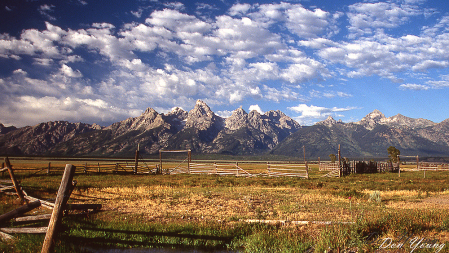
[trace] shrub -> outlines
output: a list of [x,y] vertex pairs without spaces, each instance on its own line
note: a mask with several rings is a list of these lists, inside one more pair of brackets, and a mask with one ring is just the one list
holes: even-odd
[[372,192],[369,196],[369,200],[377,203],[381,203],[381,197],[379,192],[377,191]]

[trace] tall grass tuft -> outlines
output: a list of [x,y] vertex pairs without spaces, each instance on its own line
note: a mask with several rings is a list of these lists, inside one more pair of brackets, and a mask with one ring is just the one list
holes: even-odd
[[379,192],[377,191],[373,191],[375,192],[370,193],[369,198],[369,200],[374,202],[377,203],[381,203],[381,196]]

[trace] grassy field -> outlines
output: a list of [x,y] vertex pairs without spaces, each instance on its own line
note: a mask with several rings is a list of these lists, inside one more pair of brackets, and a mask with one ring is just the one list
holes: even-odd
[[[56,246],[56,252],[83,252],[98,248],[163,247],[204,249],[210,251],[226,249],[241,252],[443,252],[449,252],[449,202],[449,172],[428,171],[424,179],[423,173],[406,169],[400,175],[391,173],[352,175],[342,178],[321,177],[326,173],[318,171],[317,165],[312,165],[309,179],[287,178],[217,176],[213,175],[130,175],[83,173],[79,170],[75,176],[78,183],[71,196],[70,203],[93,203],[102,204],[102,211],[95,213],[77,213],[64,218],[63,227]],[[57,163],[52,160],[53,174],[47,175],[43,170],[48,166],[48,162],[24,162],[14,161],[13,165],[24,188],[29,195],[43,199],[54,199],[61,180],[63,161]],[[18,239],[12,243],[0,243],[0,252],[40,252],[44,235],[14,235]],[[16,197],[1,194],[0,214],[18,207]],[[241,168],[255,174],[263,173],[266,169],[266,163],[240,163]],[[73,161],[74,165],[83,166],[84,161]],[[250,223],[257,219],[266,223]],[[42,208],[36,212],[49,212]],[[2,179],[9,178],[6,172]]]

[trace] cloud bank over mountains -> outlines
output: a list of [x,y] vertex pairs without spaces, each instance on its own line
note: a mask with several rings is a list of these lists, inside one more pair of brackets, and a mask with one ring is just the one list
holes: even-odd
[[[58,5],[41,4],[38,9],[46,29],[28,28],[14,34],[5,32],[0,35],[0,63],[5,66],[0,79],[1,123],[22,126],[55,119],[105,124],[136,115],[149,106],[163,112],[175,106],[192,107],[197,99],[203,99],[210,105],[224,111],[246,101],[252,105],[267,103],[286,103],[294,119],[302,124],[313,123],[331,115],[344,116],[341,112],[357,110],[361,105],[319,106],[313,104],[314,99],[350,98],[356,95],[356,91],[348,90],[341,83],[349,79],[376,76],[395,84],[399,90],[425,91],[449,87],[449,74],[435,71],[446,70],[449,65],[449,16],[433,8],[427,8],[423,1],[358,2],[337,10],[286,2],[263,4],[236,3],[226,7],[209,4],[166,3],[162,6],[148,5],[122,10],[127,20],[121,23],[97,22],[85,25],[80,18],[71,28],[57,25],[61,18]],[[5,6],[5,11],[14,12],[19,7]],[[77,2],[88,9],[89,1]],[[276,109],[287,110],[273,106],[264,110]],[[420,27],[412,26],[419,21]]]

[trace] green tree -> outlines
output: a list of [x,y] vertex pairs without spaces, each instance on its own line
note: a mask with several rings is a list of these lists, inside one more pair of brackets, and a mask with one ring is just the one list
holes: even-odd
[[398,162],[398,157],[400,154],[400,150],[399,150],[396,148],[392,146],[391,146],[387,149],[388,155],[389,153],[388,157],[391,159],[389,160],[395,163]]
[[330,154],[329,156],[331,160],[332,163],[335,163],[336,161],[336,155],[334,154]]

